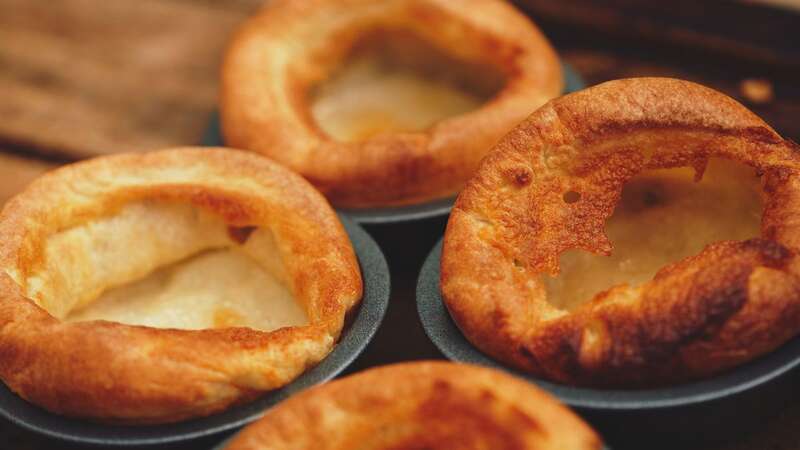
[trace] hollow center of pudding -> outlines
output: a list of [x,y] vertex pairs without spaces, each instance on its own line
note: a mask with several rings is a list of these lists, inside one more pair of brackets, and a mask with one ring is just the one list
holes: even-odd
[[87,306],[67,315],[67,321],[103,320],[161,328],[200,329],[230,327],[246,327],[263,330],[273,330],[286,326],[303,325],[305,320],[303,311],[295,302],[290,291],[278,280],[241,251],[227,249],[209,251],[190,257],[184,261],[161,268],[141,279],[107,291]]
[[204,210],[183,204],[145,201],[127,205],[112,216],[98,218],[53,234],[46,239],[43,267],[27,279],[28,295],[54,316],[68,322],[102,320],[161,328],[194,329],[245,327],[267,331],[289,326],[305,325],[308,321],[304,309],[295,299],[285,280],[283,264],[271,232],[267,229],[229,227],[218,217]]
[[335,68],[326,80],[312,88],[310,92],[310,110],[312,118],[321,130],[334,139],[346,142],[361,141],[383,133],[422,131],[449,117],[460,115],[476,109],[499,92],[505,82],[504,75],[492,66],[462,61],[451,56],[411,33],[396,31],[381,31],[367,34],[359,40],[339,67]]
[[623,284],[638,286],[652,279],[658,270],[668,264],[698,253],[710,243],[728,240],[742,240],[759,236],[762,207],[762,197],[759,179],[753,170],[746,166],[728,161],[711,159],[700,183],[694,181],[695,171],[690,168],[682,168],[647,171],[632,179],[624,186],[621,199],[611,217],[607,220],[605,231],[613,245],[612,256],[601,256],[578,250],[566,251],[560,258],[561,273],[556,277],[544,276],[548,299],[554,305],[569,311],[612,287]]

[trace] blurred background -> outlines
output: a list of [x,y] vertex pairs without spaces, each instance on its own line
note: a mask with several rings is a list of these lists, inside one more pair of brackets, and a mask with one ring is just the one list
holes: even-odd
[[[0,205],[39,173],[63,163],[96,155],[199,143],[216,108],[218,69],[227,38],[238,23],[265,3],[261,0],[0,0]],[[678,77],[702,83],[732,96],[761,116],[786,138],[800,140],[800,0],[728,1],[520,0],[516,4],[530,14],[553,43],[562,58],[573,66],[589,85],[616,78],[648,76]],[[724,449],[785,450],[800,448],[800,404],[767,423],[748,438]],[[0,448],[13,450],[61,448],[0,421]],[[399,277],[410,286],[404,295],[412,297],[418,261],[409,260],[407,273]]]

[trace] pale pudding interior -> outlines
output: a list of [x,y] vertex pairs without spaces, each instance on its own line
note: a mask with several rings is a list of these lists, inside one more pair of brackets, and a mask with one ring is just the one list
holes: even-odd
[[724,160],[710,160],[701,182],[694,182],[695,170],[690,168],[665,169],[645,172],[629,181],[623,188],[622,197],[613,214],[606,223],[606,233],[613,245],[612,256],[601,256],[578,250],[572,250],[562,254],[560,260],[561,273],[556,277],[544,276],[548,299],[555,306],[565,309],[572,309],[614,286],[625,284],[635,287],[651,280],[658,270],[667,264],[698,253],[709,243],[727,240],[742,240],[759,236],[762,195],[759,180],[754,171],[746,166]]
[[463,62],[449,56],[429,43],[408,33],[383,31],[368,34],[358,42],[340,67],[336,68],[327,80],[310,90],[310,113],[318,127],[329,136],[340,141],[361,141],[382,133],[419,131],[427,129],[441,120],[477,109],[499,91],[504,83],[504,75],[492,67]]
[[196,329],[239,327],[267,330],[307,324],[307,318],[302,305],[298,304],[287,284],[282,261],[271,231],[260,228],[231,228],[214,214],[186,204],[145,201],[128,204],[111,216],[98,218],[51,235],[45,241],[43,266],[28,276],[27,295],[56,317],[68,322],[102,320],[161,328]]

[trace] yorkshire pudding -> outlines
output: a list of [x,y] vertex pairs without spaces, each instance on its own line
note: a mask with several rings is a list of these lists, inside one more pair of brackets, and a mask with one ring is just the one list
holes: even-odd
[[416,362],[392,365],[369,370],[306,391],[293,397],[271,410],[260,420],[247,428],[227,446],[225,450],[343,450],[436,449],[441,450],[508,449],[599,450],[602,445],[597,435],[575,415],[548,394],[528,383],[496,370],[447,362]]
[[[785,140],[746,108],[721,93],[689,82],[671,79],[642,78],[608,82],[552,101],[535,112],[495,147],[458,199],[446,230],[441,265],[441,290],[449,311],[467,338],[482,351],[506,363],[536,375],[567,384],[626,387],[670,384],[716,374],[773,350],[800,332],[800,284],[797,255],[800,244],[800,155],[796,144]],[[697,184],[681,183],[682,173],[665,173],[665,169],[690,167],[699,182],[707,165],[710,178]],[[760,193],[749,190],[749,178],[763,186],[763,211],[759,218]],[[693,225],[687,229],[675,229],[683,220]],[[617,251],[628,254],[615,260]],[[593,258],[588,253],[611,256]],[[735,211],[720,212],[727,205]]]
[[342,330],[346,313],[360,301],[362,286],[359,268],[347,235],[326,200],[299,176],[255,154],[225,149],[182,148],[151,153],[110,156],[70,165],[44,175],[6,205],[0,218],[0,378],[18,395],[55,413],[115,422],[146,423],[168,422],[209,414],[255,397],[260,393],[286,384],[328,355]]
[[364,207],[409,204],[454,195],[472,174],[489,148],[538,106],[562,92],[561,68],[555,53],[539,29],[504,0],[451,1],[447,0],[318,0],[302,1],[276,0],[246,22],[234,36],[223,63],[221,90],[221,125],[228,145],[260,152],[304,175],[338,207]]

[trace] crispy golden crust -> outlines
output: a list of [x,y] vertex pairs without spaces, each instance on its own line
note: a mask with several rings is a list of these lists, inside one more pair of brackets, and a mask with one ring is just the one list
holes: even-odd
[[[328,354],[342,329],[345,314],[360,301],[362,288],[359,268],[346,233],[325,199],[302,178],[260,156],[228,149],[202,149],[182,148],[144,154],[109,156],[71,165],[44,175],[6,205],[0,218],[0,378],[18,395],[55,413],[112,421],[144,423],[166,422],[210,414],[287,383]],[[212,329],[196,331],[152,328],[102,321],[68,323],[60,321],[25,296],[34,273],[44,265],[44,248],[48,237],[61,230],[112,214],[127,203],[145,199],[188,203],[219,216],[230,226],[267,228],[274,234],[286,272],[286,283],[309,316],[309,325],[263,332],[245,328]],[[128,244],[132,249],[149,237],[143,236]],[[120,254],[116,263],[125,265],[129,254]],[[104,267],[86,267],[87,271],[99,271]],[[71,287],[58,285],[57,292]],[[230,239],[242,240],[234,232]]]
[[[357,207],[410,203],[452,195],[461,188],[491,146],[534,109],[561,92],[562,82],[560,65],[554,51],[535,25],[504,1],[496,0],[395,0],[376,2],[369,0],[279,0],[272,3],[243,25],[232,41],[223,64],[221,94],[221,120],[227,143],[235,147],[253,150],[269,156],[305,176],[337,206]],[[322,133],[308,117],[307,90],[333,70],[360,36],[377,29],[401,29],[411,31],[445,52],[465,61],[488,64],[498,68],[508,76],[508,82],[494,98],[477,110],[441,121],[427,131],[379,135],[364,142],[352,143],[337,142]]]
[[[753,113],[723,94],[689,82],[671,79],[644,78],[612,81],[555,100],[542,107],[499,143],[461,194],[449,222],[442,255],[442,291],[449,310],[469,340],[485,352],[515,367],[564,383],[627,386],[663,384],[712,375],[771,351],[800,332],[800,284],[796,254],[800,248],[800,158],[797,145],[784,140]],[[721,157],[749,165],[759,170],[767,194],[760,238],[742,242],[720,242],[709,246],[701,253],[663,268],[652,280],[639,287],[618,286],[571,311],[558,310],[547,301],[541,274],[557,274],[559,254],[571,248],[607,255],[612,248],[602,228],[618,201],[624,182],[642,170],[683,166],[704,167],[709,157]],[[567,203],[563,195],[571,190],[580,194],[580,201]]]
[[246,428],[225,450],[306,450],[344,450],[355,449],[372,450],[436,448],[442,450],[461,450],[481,448],[510,450],[517,449],[589,450],[602,448],[598,436],[576,416],[549,395],[530,384],[496,370],[446,362],[416,362],[399,364],[373,369],[311,389],[293,397],[268,412],[261,420]]

